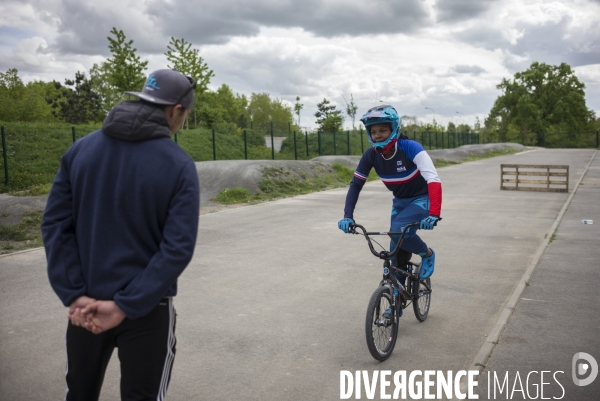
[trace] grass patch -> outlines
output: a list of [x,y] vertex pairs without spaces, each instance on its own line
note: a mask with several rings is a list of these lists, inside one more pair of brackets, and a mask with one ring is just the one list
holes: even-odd
[[[0,169],[0,193],[25,191],[33,187],[43,190],[44,186],[52,183],[60,165],[60,161],[63,154],[73,143],[72,125],[60,123],[22,123],[16,122],[8,123],[0,122],[6,129],[6,141],[8,164],[9,183],[5,185],[4,169]],[[100,125],[82,125],[75,128],[76,138],[80,138],[98,129]]]
[[251,196],[248,190],[244,188],[237,187],[230,189],[225,189],[218,194],[213,200],[219,203],[228,205],[242,203],[246,203],[251,200]]
[[522,149],[508,148],[510,149],[495,150],[489,151],[483,154],[479,155],[473,155],[467,158],[461,159],[461,162],[467,162],[490,158],[507,155],[518,153],[523,151]]
[[52,184],[41,184],[39,185],[35,185],[26,189],[17,191],[11,191],[7,194],[14,196],[39,196],[48,195],[51,190]]
[[434,165],[436,168],[440,168],[452,165],[460,164],[460,162],[446,160],[444,159],[437,159],[434,161]]
[[34,248],[43,246],[41,235],[41,226],[43,211],[30,211],[23,214],[21,222],[18,224],[0,226],[0,254],[4,254],[30,248]]

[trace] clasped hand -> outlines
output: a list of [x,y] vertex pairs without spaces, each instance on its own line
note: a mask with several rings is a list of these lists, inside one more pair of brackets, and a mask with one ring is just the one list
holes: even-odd
[[108,301],[98,300],[85,296],[81,296],[70,305],[68,317],[71,322],[74,326],[79,326],[84,328],[95,334],[99,334],[110,329],[115,327],[121,323],[126,317],[124,313],[114,301]]

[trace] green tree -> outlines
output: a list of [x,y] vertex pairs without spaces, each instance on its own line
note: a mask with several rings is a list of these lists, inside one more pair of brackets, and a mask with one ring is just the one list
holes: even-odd
[[287,133],[289,124],[293,121],[292,109],[279,99],[272,99],[268,93],[252,93],[247,109],[248,114],[251,120],[254,129],[258,129],[269,130],[272,122],[275,129],[281,133],[282,131]]
[[245,95],[234,94],[230,87],[223,83],[217,90],[217,103],[225,112],[223,120],[228,123],[234,123],[239,127],[244,128],[248,125],[249,117],[246,108],[248,104],[248,101]]
[[60,91],[59,95],[52,99],[52,103],[55,110],[54,114],[62,120],[72,124],[81,124],[101,121],[104,117],[101,98],[93,89],[92,81],[85,76],[85,73],[77,71],[75,75],[75,80],[65,79],[65,86],[61,86],[59,82],[55,82],[55,87]]
[[127,41],[125,35],[122,30],[117,30],[114,26],[110,33],[116,38],[107,37],[109,44],[109,49],[113,56],[107,60],[107,69],[110,82],[117,90],[120,93],[127,91],[141,91],[146,79],[144,72],[147,68],[148,61],[142,61],[140,57],[136,55],[137,49],[133,47],[133,40]]
[[497,130],[501,140],[517,140],[527,137],[533,137],[538,145],[543,141],[542,136],[544,131],[580,132],[590,129],[590,124],[595,118],[594,112],[588,109],[585,102],[585,85],[579,81],[571,67],[565,63],[555,66],[543,63],[535,62],[525,71],[516,73],[512,80],[503,79],[497,87],[503,92],[496,101],[485,122],[486,129]]
[[343,117],[340,111],[336,109],[336,106],[331,104],[325,97],[322,102],[317,104],[317,112],[314,114],[317,119],[316,121],[319,126],[319,130],[326,132],[337,132],[341,130],[343,125]]
[[453,134],[457,132],[457,128],[453,121],[448,123],[447,131],[448,133],[452,133]]
[[297,124],[299,128],[301,124],[300,121],[300,117],[301,111],[305,105],[300,103],[300,97],[298,96],[296,96],[296,102],[294,105],[294,113],[296,114],[297,118]]
[[356,114],[358,107],[354,102],[352,92],[351,95],[351,99],[349,104],[344,97],[344,101],[346,102],[346,114],[351,118],[352,122],[352,129],[354,132],[355,128],[355,120]]
[[110,32],[114,37],[107,37],[109,44],[109,49],[113,56],[100,64],[94,64],[90,72],[90,78],[93,86],[93,90],[100,96],[103,110],[106,114],[117,102],[126,98],[124,94],[125,91],[140,91],[145,83],[146,77],[144,72],[147,68],[148,60],[142,61],[140,57],[136,55],[137,49],[133,47],[133,40],[127,41],[125,35],[122,30],[117,30],[114,26]]
[[52,84],[40,81],[29,82],[26,86],[18,75],[18,70],[13,68],[4,73],[0,73],[0,120],[5,122],[20,121],[36,121],[51,122],[55,120],[53,115],[51,106],[48,104],[47,99],[53,97],[56,92]]
[[249,117],[246,109],[248,101],[245,95],[234,94],[230,88],[225,83],[214,92],[207,91],[199,95],[197,105],[198,115],[198,119],[197,123],[212,128],[216,128],[220,124],[232,124],[237,128],[246,128],[249,124]]
[[[186,41],[184,38],[178,39],[172,37],[167,47],[168,51],[164,53],[171,64],[167,66],[193,78],[196,83],[196,89],[194,90],[195,98],[194,119],[196,124],[198,110],[201,106],[199,104],[199,96],[208,90],[208,85],[211,79],[214,75],[213,70],[210,70],[207,65],[199,54],[199,50],[191,48],[192,44]],[[206,104],[202,108],[206,113]]]
[[185,75],[192,77],[196,81],[197,85],[195,92],[200,95],[207,90],[211,79],[214,75],[213,70],[209,69],[207,65],[199,54],[199,50],[191,48],[192,44],[183,39],[176,39],[172,36],[165,54],[169,63],[173,63],[167,67],[177,70]]
[[111,83],[110,74],[110,65],[106,62],[93,65],[89,72],[94,92],[97,93],[100,98],[101,104],[104,114],[107,114],[119,101],[123,99],[123,94]]

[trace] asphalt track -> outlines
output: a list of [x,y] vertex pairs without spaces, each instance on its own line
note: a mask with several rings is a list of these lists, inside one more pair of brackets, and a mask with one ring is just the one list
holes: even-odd
[[[557,307],[548,306],[541,312],[520,300],[487,364],[487,369],[509,370],[511,385],[516,371],[542,370],[565,371],[560,381],[571,380],[571,359],[573,352],[585,351],[599,360],[597,279],[598,275],[598,184],[600,155],[595,157],[588,172],[596,174],[569,201],[579,209],[579,214],[569,207],[556,225],[570,193],[499,191],[499,164],[569,164],[571,192],[586,170],[595,150],[537,150],[446,167],[438,170],[444,187],[443,222],[434,230],[421,235],[438,254],[431,308],[427,321],[419,323],[408,309],[401,321],[397,346],[391,358],[380,364],[369,355],[364,338],[364,319],[367,301],[381,278],[381,263],[371,255],[362,236],[343,235],[335,224],[342,216],[346,188],[337,189],[203,215],[194,259],[179,280],[179,294],[174,301],[177,309],[177,354],[167,398],[174,400],[340,400],[340,371],[375,370],[405,371],[426,370],[458,371],[470,368],[483,349],[536,254],[557,226],[556,240],[545,251],[521,298],[539,299],[535,291],[546,292]],[[66,311],[47,283],[44,252],[40,249],[0,257],[0,400],[51,400],[64,397]],[[370,230],[387,230],[391,201],[389,193],[380,182],[370,182],[364,188],[354,217]],[[118,359],[112,358],[100,399],[118,400]],[[564,399],[586,399],[598,393],[599,379],[591,385],[570,390]],[[556,282],[561,283],[560,302],[552,299]],[[596,215],[595,225],[581,225],[580,219]],[[584,278],[575,274],[584,265]],[[502,341],[507,334],[518,341]],[[577,389],[577,398],[568,397]]]

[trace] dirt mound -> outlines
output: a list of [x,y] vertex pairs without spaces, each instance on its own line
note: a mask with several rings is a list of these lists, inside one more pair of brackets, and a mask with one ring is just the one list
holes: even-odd
[[[251,193],[255,192],[263,178],[264,168],[274,168],[283,169],[288,173],[305,174],[312,178],[317,174],[331,168],[334,163],[339,163],[354,170],[361,157],[340,155],[338,156],[320,156],[307,161],[285,160],[229,160],[196,162],[196,168],[200,179],[201,195],[201,214],[214,212],[231,206],[223,206],[210,201],[224,189],[239,187],[247,189]],[[44,210],[47,197],[15,197],[0,193],[0,225],[18,224],[24,212],[34,210]],[[522,145],[510,143],[500,143],[500,144],[466,145],[453,149],[449,149],[428,151],[433,160],[442,159],[450,161],[457,161],[475,155],[480,155],[493,150],[502,150],[511,148],[526,150],[527,148]]]

